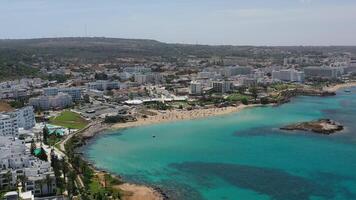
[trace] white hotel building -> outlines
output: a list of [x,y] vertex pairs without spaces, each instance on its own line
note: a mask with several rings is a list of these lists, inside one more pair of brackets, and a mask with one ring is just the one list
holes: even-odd
[[305,78],[304,72],[298,71],[294,69],[282,69],[282,70],[275,71],[277,70],[272,71],[272,79],[275,80],[290,82],[300,82],[300,83],[304,82],[304,76]]
[[30,129],[35,126],[35,117],[34,110],[32,106],[27,106],[22,108],[21,108],[14,111],[4,113],[0,113],[0,136],[17,136],[18,132],[18,129],[21,128],[26,129],[24,130]]
[[66,107],[71,106],[73,102],[72,100],[72,96],[68,94],[60,92],[55,96],[42,96],[31,98],[29,100],[29,104],[34,107],[37,108],[41,109],[46,110],[53,108],[57,109],[62,109]]
[[190,94],[195,95],[201,95],[203,92],[203,87],[202,83],[201,83],[197,81],[192,81],[190,84]]
[[81,100],[82,92],[83,91],[79,88],[74,87],[68,88],[61,88],[53,87],[43,88],[43,92],[45,96],[56,96],[60,93],[62,92],[63,93],[69,94],[72,98],[73,101],[77,101]]

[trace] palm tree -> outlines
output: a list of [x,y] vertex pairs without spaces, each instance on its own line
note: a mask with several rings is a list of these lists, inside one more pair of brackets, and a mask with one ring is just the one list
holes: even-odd
[[66,162],[64,157],[61,161],[62,163],[61,162],[62,171],[64,179],[64,182],[66,182],[66,172],[68,171],[68,167]]
[[256,102],[256,100],[258,96],[258,91],[256,86],[252,86],[254,87],[250,88],[250,92],[254,99]]

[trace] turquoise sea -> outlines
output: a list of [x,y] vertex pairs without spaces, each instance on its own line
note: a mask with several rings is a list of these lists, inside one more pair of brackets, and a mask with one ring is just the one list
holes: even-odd
[[[290,103],[275,107],[270,106],[247,109],[241,112],[228,115],[196,120],[184,121],[138,127],[103,134],[94,139],[83,150],[86,157],[98,167],[123,176],[125,180],[159,187],[172,199],[185,200],[263,200],[267,199],[280,200],[302,200],[306,199],[315,200],[356,200],[356,88],[352,88],[350,94],[340,90],[336,96],[330,97],[296,97]],[[321,118],[329,118],[340,122],[346,126],[345,131],[332,135],[320,135],[303,132],[289,132],[279,131],[280,127],[291,123],[311,120]]]

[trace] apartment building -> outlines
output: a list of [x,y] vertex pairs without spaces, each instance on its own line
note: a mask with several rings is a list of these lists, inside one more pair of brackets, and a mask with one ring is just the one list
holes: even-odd
[[77,101],[81,100],[82,94],[82,90],[79,88],[74,87],[68,88],[64,88],[50,87],[48,88],[44,88],[43,91],[44,95],[47,96],[54,96],[59,95],[57,94],[61,92],[64,93],[69,94],[72,98],[73,101]]
[[34,110],[32,106],[28,106],[21,108],[13,111],[4,113],[0,113],[0,135],[7,136],[17,136],[19,127],[28,130],[26,129],[30,129],[35,126],[35,117]]
[[230,81],[213,81],[212,84],[213,90],[214,92],[223,93],[229,92],[233,89],[231,88],[232,86],[232,82]]
[[60,92],[55,96],[42,96],[31,98],[29,100],[29,105],[33,106],[35,108],[45,110],[52,109],[50,108],[57,109],[62,109],[72,105],[73,104],[72,97],[71,95],[64,93]]
[[22,186],[25,191],[30,191],[36,196],[42,196],[51,195],[56,193],[56,181],[53,170],[49,162],[42,161],[35,157],[31,155],[30,151],[25,145],[24,141],[5,136],[0,136],[0,167],[0,188],[16,188],[19,177],[26,177],[25,185]]
[[87,89],[92,90],[97,90],[102,91],[114,89],[119,89],[121,84],[117,81],[111,81],[101,80],[97,80],[99,81],[91,82],[86,84]]
[[203,87],[202,83],[201,83],[197,81],[192,81],[190,84],[190,94],[195,95],[201,95],[203,92]]
[[341,77],[344,72],[344,68],[340,67],[321,66],[312,66],[304,68],[305,77],[308,78],[314,78],[318,77],[321,78],[336,79]]
[[289,82],[300,82],[300,83],[304,82],[304,76],[305,78],[304,72],[298,71],[294,69],[281,69],[283,70],[273,71],[272,72],[272,78],[273,80],[277,80]]

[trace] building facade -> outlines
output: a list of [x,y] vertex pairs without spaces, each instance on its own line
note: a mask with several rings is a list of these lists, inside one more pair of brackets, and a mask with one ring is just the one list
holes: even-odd
[[31,98],[29,100],[29,104],[35,108],[44,110],[55,109],[62,109],[72,105],[73,103],[71,95],[64,93],[59,92],[56,96],[42,96]]
[[203,88],[202,83],[196,81],[192,81],[190,84],[190,94],[195,95],[199,95],[203,94]]
[[272,78],[273,80],[277,80],[289,82],[300,82],[300,83],[304,82],[304,76],[305,78],[304,72],[298,71],[294,69],[282,69],[284,70],[272,71]]
[[310,66],[312,67],[308,67],[304,68],[305,77],[308,78],[320,78],[335,79],[340,78],[344,72],[344,68],[340,67],[321,66]]
[[30,191],[36,196],[42,196],[51,195],[56,193],[56,181],[53,170],[49,162],[42,161],[32,155],[29,150],[25,145],[24,141],[16,139],[12,137],[0,136],[0,152],[1,150],[0,159],[0,188],[16,188],[19,177],[26,177],[25,185],[22,186],[25,191]]
[[48,88],[44,88],[43,90],[43,94],[46,96],[57,96],[60,92],[68,94],[71,96],[73,101],[77,101],[81,100],[82,92],[83,91],[79,88],[74,87],[68,88],[62,88],[50,87]]
[[212,84],[213,90],[214,92],[223,93],[230,92],[232,88],[232,82],[230,81],[213,81]]

